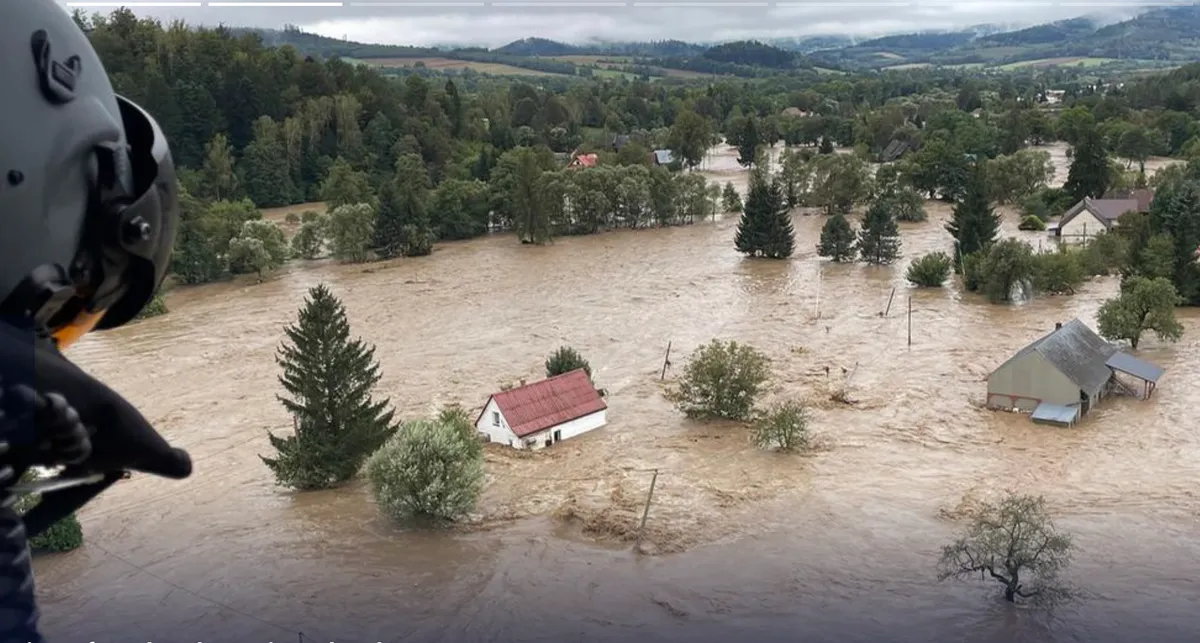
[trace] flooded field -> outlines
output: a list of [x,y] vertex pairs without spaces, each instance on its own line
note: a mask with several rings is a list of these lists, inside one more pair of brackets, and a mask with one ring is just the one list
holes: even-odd
[[[299,262],[260,285],[242,282],[176,290],[168,298],[171,314],[82,341],[72,356],[133,400],[170,440],[194,454],[196,475],[181,483],[134,476],[82,512],[87,545],[73,554],[37,561],[48,634],[58,641],[289,641],[416,641],[706,641],[710,639],[880,641],[1195,641],[1200,600],[1200,424],[1194,409],[1200,398],[1200,315],[1181,310],[1186,336],[1175,346],[1149,341],[1139,354],[1168,370],[1153,400],[1109,399],[1072,431],[1033,425],[1025,417],[980,410],[986,374],[1020,347],[1074,316],[1093,324],[1098,304],[1117,290],[1113,280],[1095,280],[1074,297],[1045,297],[1020,306],[989,306],[950,283],[946,289],[912,291],[902,279],[907,260],[925,251],[949,249],[948,207],[935,203],[925,224],[901,224],[905,257],[895,266],[828,265],[814,255],[822,216],[796,215],[797,255],[784,262],[746,261],[733,250],[734,218],[685,227],[560,239],[545,247],[523,247],[507,235],[441,245],[431,257],[355,266]],[[273,355],[309,286],[325,281],[347,305],[353,331],[375,344],[384,376],[379,389],[405,418],[427,414],[450,402],[476,409],[504,383],[541,376],[544,357],[564,343],[581,350],[609,395],[609,426],[533,456],[489,451],[487,487],[478,518],[487,528],[468,533],[405,533],[380,520],[362,487],[298,495],[277,488],[257,454],[268,454],[267,431],[288,431]],[[1081,547],[1072,574],[1089,599],[1048,623],[997,605],[990,585],[938,585],[933,563],[958,526],[947,518],[966,494],[983,498],[1007,488],[1045,494]],[[659,373],[668,342],[674,343],[672,378],[692,349],[714,337],[750,342],[771,356],[775,375],[768,398],[799,397],[811,401],[819,450],[801,457],[758,452],[743,427],[688,423],[663,399]],[[633,556],[628,543],[655,469],[660,471],[646,533],[653,556]],[[829,402],[829,388],[841,384],[846,369],[853,406]],[[912,302],[912,345],[907,345],[909,296]],[[1004,234],[1041,236],[1017,232],[1010,213]]]

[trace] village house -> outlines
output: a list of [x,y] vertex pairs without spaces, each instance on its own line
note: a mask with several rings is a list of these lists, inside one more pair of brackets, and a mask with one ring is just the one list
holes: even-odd
[[1142,206],[1138,198],[1103,199],[1092,199],[1086,197],[1063,214],[1058,222],[1048,227],[1048,233],[1065,243],[1082,243],[1089,238],[1108,231],[1116,227],[1119,217],[1127,212],[1138,212]]
[[619,152],[623,147],[629,143],[631,139],[629,135],[615,135],[610,145],[613,152]]
[[810,112],[801,109],[797,107],[787,107],[781,111],[781,116],[795,118],[805,118],[811,116]]
[[[1032,414],[1032,421],[1063,426],[1072,426],[1103,398],[1114,393],[1133,395],[1145,399],[1149,398],[1164,370],[1159,367],[1125,353],[1099,336],[1078,318],[1064,324],[1056,324],[1055,330],[1023,348],[994,370],[987,378],[987,407]],[[1138,394],[1136,384],[1125,381],[1124,375],[1141,382],[1142,393]]]
[[879,162],[884,163],[889,163],[899,160],[902,156],[910,151],[914,150],[917,146],[911,141],[903,139],[893,139],[884,149],[879,156]]
[[1154,190],[1149,188],[1136,188],[1119,190],[1115,189],[1110,190],[1103,195],[1102,199],[1127,200],[1137,200],[1137,207],[1136,211],[1140,213],[1149,213],[1155,194]]
[[592,168],[597,166],[599,161],[599,156],[596,154],[579,154],[574,156],[568,164],[567,167],[571,169],[588,168]]
[[540,449],[604,426],[607,421],[607,405],[593,384],[586,371],[578,369],[573,371],[530,384],[493,394],[484,406],[475,423],[477,430],[491,442],[504,444],[519,449]]
[[652,155],[652,161],[655,166],[670,166],[675,160],[673,152],[670,150],[655,150]]

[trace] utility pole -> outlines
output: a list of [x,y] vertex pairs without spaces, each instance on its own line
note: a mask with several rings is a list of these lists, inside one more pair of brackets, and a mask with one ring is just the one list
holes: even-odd
[[658,473],[658,469],[654,469],[653,475],[640,524],[635,544],[635,551],[640,553],[642,540],[649,510],[651,505],[652,497],[655,489]]
[[907,343],[910,348],[912,344],[912,299],[911,294],[908,299],[908,309],[907,313],[908,319],[908,332]]
[[669,341],[660,377],[660,381],[665,380],[665,374],[667,369],[670,365],[669,357],[671,351],[672,343],[673,342]]

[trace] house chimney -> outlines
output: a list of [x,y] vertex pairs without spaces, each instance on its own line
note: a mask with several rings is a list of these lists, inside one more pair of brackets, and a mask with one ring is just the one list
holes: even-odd
[[521,378],[519,381],[519,385],[522,387],[526,386],[526,380],[525,378]]
[[1056,322],[1055,327],[1056,330],[1061,329],[1063,325],[1062,324],[1061,322]]

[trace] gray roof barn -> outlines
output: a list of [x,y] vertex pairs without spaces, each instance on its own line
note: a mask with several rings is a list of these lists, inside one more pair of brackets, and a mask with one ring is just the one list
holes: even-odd
[[1042,416],[1054,423],[1070,424],[1074,419],[1065,419],[1067,406],[1076,408],[1079,416],[1085,415],[1102,397],[1117,389],[1136,394],[1130,385],[1115,378],[1118,371],[1146,382],[1145,397],[1149,397],[1163,369],[1120,351],[1116,346],[1104,340],[1078,318],[1065,324],[1058,324],[1054,330],[1023,348],[994,370],[988,377],[988,406],[1034,413],[1035,420]]
[[674,155],[672,151],[667,149],[662,149],[653,151],[654,161],[655,165],[670,165],[674,160]]
[[1098,393],[1113,375],[1107,364],[1108,360],[1118,349],[1100,337],[1079,319],[1075,319],[1024,348],[1013,357],[1011,361],[1030,351],[1036,351],[1090,396]]

